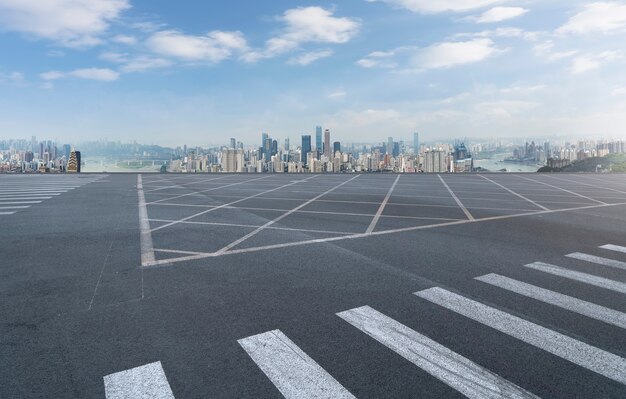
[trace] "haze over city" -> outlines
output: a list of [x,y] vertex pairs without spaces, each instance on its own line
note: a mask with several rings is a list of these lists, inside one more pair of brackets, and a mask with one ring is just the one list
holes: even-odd
[[449,140],[461,137],[489,138],[572,137],[623,139],[626,122],[626,88],[624,43],[626,39],[626,6],[625,2],[513,1],[484,0],[432,2],[417,0],[287,2],[181,1],[177,2],[132,0],[44,1],[0,0],[0,51],[5,54],[0,63],[0,138],[29,138],[34,135],[51,137],[60,142],[108,139],[168,145],[222,145],[230,136],[246,142],[257,142],[260,132],[296,139],[321,125],[332,130],[344,142],[379,142],[389,136],[410,139],[413,131],[421,131],[423,141]]

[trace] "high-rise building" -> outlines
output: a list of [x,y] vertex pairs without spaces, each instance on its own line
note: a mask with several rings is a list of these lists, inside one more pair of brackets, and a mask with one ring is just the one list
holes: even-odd
[[333,143],[333,155],[337,153],[337,152],[341,152],[341,146],[339,141],[337,141]]
[[302,135],[301,157],[301,160],[304,165],[307,165],[307,154],[312,151],[311,150],[311,135]]
[[329,160],[332,156],[331,152],[332,150],[330,139],[330,130],[326,129],[324,133],[324,154]]
[[323,150],[322,145],[322,127],[320,126],[316,126],[316,149],[320,154]]
[[277,140],[273,140],[272,142],[271,153],[272,156],[276,155],[278,152],[278,144]]
[[236,149],[236,139],[234,138],[230,138],[230,148],[232,149]]
[[287,138],[285,138],[285,145],[284,143],[285,151],[288,152],[289,152],[290,148],[290,140],[287,136]]
[[269,161],[271,157],[272,147],[272,139],[268,136],[267,138],[266,136],[265,142],[263,148],[263,153],[266,161]]
[[388,139],[386,147],[386,154],[387,154],[391,155],[393,150],[393,139],[392,137],[388,137]]
[[81,169],[81,153],[72,149],[70,153],[70,155],[69,159],[67,163],[67,172],[74,173],[80,173]]
[[414,154],[417,155],[418,155],[420,150],[419,143],[419,134],[418,132],[414,132],[413,137],[413,144]]

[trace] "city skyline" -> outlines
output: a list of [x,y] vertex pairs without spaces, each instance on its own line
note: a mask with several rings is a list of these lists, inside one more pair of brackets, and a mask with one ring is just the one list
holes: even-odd
[[[190,1],[173,4],[137,0],[54,2],[45,7],[12,0],[0,1],[0,49],[9,56],[0,63],[0,137],[52,136],[61,141],[133,139],[163,145],[176,145],[181,134],[197,145],[219,142],[224,135],[252,142],[260,130],[291,139],[315,132],[302,126],[323,126],[341,134],[345,141],[377,141],[381,137],[406,135],[407,141],[414,130],[422,132],[422,140],[433,141],[464,137],[486,138],[564,135],[623,139],[626,120],[626,81],[622,43],[626,30],[626,4],[622,1],[588,2],[540,1],[450,1],[436,7],[427,2],[399,0],[292,3],[281,1],[259,4],[200,4]],[[79,21],[67,17],[76,13],[85,17]]]

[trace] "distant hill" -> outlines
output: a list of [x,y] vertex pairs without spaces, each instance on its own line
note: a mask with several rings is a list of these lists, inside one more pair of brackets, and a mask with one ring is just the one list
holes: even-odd
[[539,173],[553,172],[576,173],[595,173],[597,165],[601,165],[602,170],[607,170],[611,172],[620,173],[626,172],[626,154],[611,154],[604,157],[598,157],[588,158],[583,160],[575,161],[569,165],[562,168],[553,168],[546,166],[543,167],[538,170]]

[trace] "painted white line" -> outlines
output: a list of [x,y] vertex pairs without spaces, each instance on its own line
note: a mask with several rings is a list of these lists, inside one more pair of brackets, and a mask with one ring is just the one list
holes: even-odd
[[155,252],[173,253],[178,254],[197,255],[207,255],[210,253],[199,252],[185,251],[181,250],[161,249],[154,249]]
[[17,212],[0,212],[0,215],[12,215],[16,213]]
[[599,248],[613,251],[622,253],[626,253],[626,247],[622,246],[619,246],[611,244],[607,244],[607,245],[600,246]]
[[45,199],[49,199],[53,198],[52,195],[56,195],[58,194],[53,194],[49,196],[32,195],[34,196],[4,196],[0,195],[0,201],[7,200],[27,200],[34,199],[32,200]]
[[315,200],[324,196],[352,181],[361,175],[357,175],[341,183],[311,199],[288,211],[278,217],[274,219],[269,221],[262,226],[261,226],[237,240],[229,244],[218,251],[217,250],[217,254],[222,254],[227,251],[240,244],[250,238],[254,236],[266,228],[276,223],[290,215],[296,212],[315,201]]
[[538,211],[508,215],[501,215],[483,218],[478,219],[474,221],[466,220],[460,220],[430,225],[425,225],[380,231],[376,231],[368,235],[363,233],[353,234],[339,237],[323,238],[286,243],[262,246],[233,250],[220,254],[213,253],[205,256],[191,256],[172,259],[165,261],[156,261],[153,266],[170,264],[174,263],[201,259],[211,257],[263,251],[275,249],[280,249],[288,247],[326,243],[337,241],[356,239],[380,235],[394,234],[436,228],[453,226],[479,222],[495,221],[523,217],[567,212],[600,208],[620,206],[626,205],[626,203],[620,203],[618,204],[594,205],[589,205],[581,207],[558,209],[547,211]]
[[536,324],[438,287],[414,293],[417,296],[455,312],[496,330],[562,358],[620,383],[626,384],[626,359]]
[[498,186],[512,194],[522,199],[527,201],[532,204],[544,210],[548,210],[550,209],[546,207],[512,190],[493,180],[486,177],[487,176],[481,175],[479,174],[480,177]]
[[467,209],[460,200],[455,194],[444,180],[440,175],[437,175],[441,182],[446,188],[455,201],[465,214],[470,221],[474,221],[475,219],[473,216]]
[[569,193],[578,197],[586,199],[599,204],[603,204],[606,205],[606,203],[587,196],[556,186],[543,182],[533,179],[528,178],[520,175],[515,174],[516,177],[547,186],[565,192]]
[[584,261],[600,265],[626,270],[626,262],[619,261],[583,253],[573,253],[565,256],[567,257]]
[[[355,234],[352,232],[333,231],[323,230],[303,229],[282,227],[270,226],[265,228],[268,229],[289,231],[311,233],[336,234]],[[182,224],[191,224],[204,225],[219,226],[232,227],[257,228],[262,226],[256,225],[237,224],[231,223],[207,222],[188,221],[183,222],[179,222]],[[175,220],[159,219],[149,219],[149,221],[161,222],[166,223],[172,222]]]
[[354,396],[278,329],[237,341],[257,365],[283,395],[286,399],[323,398],[354,398]]
[[536,270],[584,283],[598,287],[626,294],[626,283],[624,283],[585,273],[575,271],[542,262],[536,262],[525,265],[525,267]]
[[550,175],[545,174],[541,175],[543,176],[557,180],[563,181],[570,182],[591,187],[598,189],[606,190],[624,194],[626,194],[626,191],[623,191],[607,187],[602,187],[595,185],[590,184],[581,182],[581,181],[562,178],[558,178]]
[[498,398],[506,399],[513,398],[538,398],[538,397],[466,358],[452,351],[444,346],[375,310],[368,306],[365,306],[336,314],[341,318],[423,370],[450,386],[469,398],[478,399],[489,398],[493,399]]
[[[167,224],[157,227],[151,230],[153,232],[184,222],[216,210],[226,208],[238,203],[242,202],[246,200],[254,198],[263,194],[279,190],[286,187],[299,183],[289,183],[284,185],[267,190],[244,198],[209,209],[195,214]],[[304,180],[313,179],[319,175],[316,175]]]
[[[13,209],[26,209],[30,207],[31,206],[0,206],[0,210]],[[2,205],[1,203],[0,205]]]
[[69,189],[65,188],[67,189],[32,189],[8,190],[4,189],[0,191],[0,194],[26,194],[49,193],[64,193],[68,191],[74,189]]
[[106,399],[175,399],[160,361],[157,362],[116,373],[105,376],[104,378],[105,395]]
[[191,182],[187,182],[183,184],[177,184],[170,186],[162,186],[157,188],[153,188],[149,190],[146,190],[145,193],[150,193],[166,189],[175,188],[186,188],[185,186],[189,185],[206,183],[218,180],[224,179],[231,176],[221,176],[221,177],[210,179],[195,180]]
[[10,205],[29,204],[38,204],[43,202],[41,201],[11,201],[9,202],[0,200],[0,205]]
[[576,298],[519,281],[495,274],[490,274],[475,278],[475,279],[497,287],[565,309],[615,326],[626,329],[626,313],[611,309]]
[[272,175],[269,176],[261,177],[233,183],[221,186],[211,188],[195,192],[178,195],[171,197],[158,200],[147,203],[149,205],[153,203],[157,203],[169,200],[176,199],[189,196],[201,194],[217,190],[219,190],[238,185],[245,184],[252,181],[260,180],[269,178],[274,176]]
[[394,182],[388,191],[386,196],[382,202],[369,226],[366,231],[367,234],[372,233],[374,230],[392,194],[392,193],[396,186],[399,180],[401,175],[398,175]]
[[141,260],[142,266],[145,266],[155,262],[155,256],[153,248],[152,236],[149,223],[147,210],[143,188],[142,175],[138,173],[137,178],[138,204],[139,210],[140,243],[141,251]]

